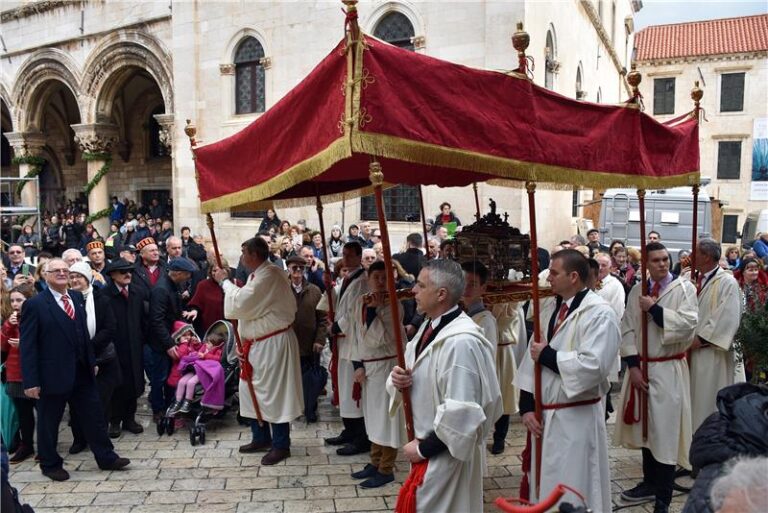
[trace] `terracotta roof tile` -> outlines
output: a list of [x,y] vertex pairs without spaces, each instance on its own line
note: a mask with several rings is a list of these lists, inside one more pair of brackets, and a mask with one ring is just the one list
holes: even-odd
[[683,57],[743,53],[768,50],[768,14],[760,15],[645,27],[635,36],[635,44],[637,51],[636,60],[641,61]]

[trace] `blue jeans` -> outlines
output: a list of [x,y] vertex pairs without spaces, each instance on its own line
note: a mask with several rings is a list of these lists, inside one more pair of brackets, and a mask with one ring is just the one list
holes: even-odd
[[144,345],[144,366],[146,374],[150,384],[150,391],[148,395],[149,400],[153,413],[164,412],[169,405],[172,399],[172,394],[167,390],[171,388],[166,385],[170,367],[170,358],[164,353],[157,352],[147,345]]
[[251,427],[253,438],[253,442],[261,444],[268,443],[272,443],[272,448],[279,449],[290,449],[290,423],[278,423],[278,424],[263,422],[263,426],[260,427],[257,420],[251,420]]

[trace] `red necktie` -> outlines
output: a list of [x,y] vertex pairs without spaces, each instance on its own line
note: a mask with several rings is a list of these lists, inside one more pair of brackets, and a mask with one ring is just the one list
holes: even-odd
[[655,282],[652,288],[651,292],[651,296],[657,298],[659,297],[660,291],[661,285],[660,287],[660,282]]
[[424,332],[418,344],[417,349],[417,354],[420,354],[433,332],[434,331],[431,320],[428,320],[429,324],[427,328]]
[[566,318],[568,313],[569,307],[564,301],[560,308],[555,326],[554,327],[552,335],[554,337],[560,327]]
[[703,273],[699,273],[696,283],[697,289],[697,294],[700,294],[701,292],[704,279],[704,275]]
[[121,293],[124,298],[127,299],[128,299],[128,291],[125,287],[121,289]]
[[75,319],[75,314],[74,309],[69,297],[65,294],[66,295],[62,295],[61,300],[65,311],[68,316],[73,320]]

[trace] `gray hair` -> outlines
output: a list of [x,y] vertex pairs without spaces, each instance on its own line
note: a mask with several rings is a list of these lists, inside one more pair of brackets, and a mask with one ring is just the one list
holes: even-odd
[[75,255],[77,256],[79,260],[77,261],[84,261],[83,257],[81,253],[78,249],[71,248],[66,250],[62,253],[61,258],[62,259],[66,262],[67,258],[71,255]]
[[698,243],[698,248],[699,252],[710,257],[714,262],[719,262],[722,253],[720,244],[714,240],[710,238],[701,238]]
[[718,477],[712,486],[710,495],[713,511],[720,511],[727,497],[736,492],[740,492],[740,496],[743,501],[738,505],[748,507],[748,509],[741,509],[741,513],[760,513],[768,511],[768,482],[765,477],[768,473],[768,457],[756,457],[754,458],[734,458],[725,465],[724,473]]
[[437,259],[433,260],[429,260],[422,268],[430,270],[430,281],[438,288],[445,288],[448,293],[449,300],[452,304],[456,304],[459,300],[464,292],[465,284],[464,274],[461,267],[457,262],[447,259]]

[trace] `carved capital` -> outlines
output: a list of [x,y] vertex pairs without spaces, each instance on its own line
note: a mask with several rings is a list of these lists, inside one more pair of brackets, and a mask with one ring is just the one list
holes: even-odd
[[426,46],[426,40],[425,36],[421,35],[419,36],[415,36],[411,38],[411,41],[414,46],[415,51],[416,50],[420,50],[425,48]]
[[173,139],[174,115],[172,114],[157,114],[153,116],[160,126],[159,136],[159,140],[166,150],[168,155],[172,154]]
[[82,124],[70,125],[75,132],[74,141],[79,147],[81,151],[92,153],[108,153],[112,151],[118,140],[118,126],[104,123],[96,123],[94,124]]
[[46,136],[40,132],[9,132],[4,134],[8,140],[9,144],[14,148],[14,153],[16,157],[39,156],[46,143]]
[[234,75],[235,73],[235,64],[231,63],[227,63],[225,64],[220,64],[219,66],[220,74],[223,75]]
[[259,62],[263,66],[265,70],[270,69],[272,66],[272,58],[270,57],[262,57]]

